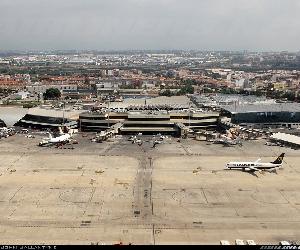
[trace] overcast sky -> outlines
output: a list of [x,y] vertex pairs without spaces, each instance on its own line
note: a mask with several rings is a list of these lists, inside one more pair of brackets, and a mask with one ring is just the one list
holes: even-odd
[[0,50],[9,50],[13,49],[24,50],[63,49],[96,49],[100,50],[119,49],[185,49],[220,50],[256,50],[263,51],[279,50],[300,51],[300,0],[0,0]]

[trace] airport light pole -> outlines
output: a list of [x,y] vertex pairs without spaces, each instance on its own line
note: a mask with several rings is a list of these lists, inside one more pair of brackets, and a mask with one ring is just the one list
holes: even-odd
[[110,98],[108,101],[108,129],[110,126],[110,120],[109,122],[110,116]]
[[65,101],[63,101],[63,129],[65,126]]
[[190,128],[190,123],[191,109],[191,102],[189,100],[189,130]]
[[147,104],[147,97],[146,99],[147,92],[145,88],[144,93],[145,97],[144,102],[145,107]]

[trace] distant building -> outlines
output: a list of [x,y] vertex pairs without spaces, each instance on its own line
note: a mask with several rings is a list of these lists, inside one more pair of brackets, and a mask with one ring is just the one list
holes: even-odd
[[62,91],[62,97],[68,99],[90,99],[95,95],[94,90],[90,89],[85,89],[69,90],[67,89]]
[[114,71],[112,70],[107,70],[107,76],[114,76]]
[[274,90],[285,90],[287,86],[287,83],[285,82],[277,82],[273,83],[273,86]]
[[26,90],[31,93],[45,93],[47,89],[54,88],[56,88],[60,90],[61,92],[66,91],[77,91],[77,85],[73,84],[69,84],[53,85],[35,84],[31,84],[33,85],[28,85],[26,86]]
[[248,77],[247,76],[244,80],[243,85],[243,89],[251,89],[251,83]]
[[189,72],[189,71],[184,69],[180,69],[177,74],[179,78],[180,76],[180,78],[188,76]]
[[16,93],[11,96],[11,99],[22,100],[27,98],[30,94],[31,93],[22,91],[17,93]]
[[243,88],[244,87],[245,79],[243,78],[241,79],[239,79],[235,81],[235,84],[236,88]]
[[106,81],[102,81],[97,83],[96,86],[97,96],[105,95],[110,94],[112,94],[118,91],[119,87],[119,83],[114,81],[110,81],[108,80]]

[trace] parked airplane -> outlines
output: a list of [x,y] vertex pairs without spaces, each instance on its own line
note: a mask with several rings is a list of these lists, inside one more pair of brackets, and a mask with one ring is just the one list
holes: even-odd
[[2,137],[6,138],[15,134],[15,129],[13,128],[2,127],[1,129],[0,127],[0,140]]
[[139,145],[140,147],[143,143],[144,142],[140,139],[137,139],[137,138],[133,140],[132,143],[132,144],[136,144],[135,143]]
[[51,133],[49,133],[49,138],[43,139],[39,144],[39,146],[49,146],[55,144],[63,143],[67,143],[70,142],[71,136],[71,134],[67,133],[57,137],[52,137]]
[[152,147],[155,148],[156,146],[157,145],[162,143],[164,141],[160,140],[154,140],[153,145]]
[[225,137],[227,138],[221,138],[213,140],[213,143],[216,144],[223,144],[225,146],[233,146],[237,145],[242,146],[242,143],[240,138],[233,139],[235,140]]
[[233,169],[247,171],[252,172],[264,170],[274,170],[282,166],[282,163],[285,153],[283,153],[274,161],[269,163],[265,163],[259,162],[262,160],[260,159],[259,159],[254,162],[230,162],[226,164],[227,169]]
[[134,142],[137,138],[137,136],[130,136],[128,139],[128,141],[130,141]]

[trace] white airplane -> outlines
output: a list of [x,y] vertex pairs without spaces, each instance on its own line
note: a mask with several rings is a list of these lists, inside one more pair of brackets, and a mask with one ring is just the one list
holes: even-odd
[[133,145],[135,143],[139,145],[140,147],[143,143],[144,142],[140,139],[134,139],[136,140],[132,141]]
[[243,170],[244,171],[252,172],[264,170],[274,170],[282,166],[282,163],[285,153],[282,153],[275,161],[268,163],[264,163],[260,162],[262,160],[260,159],[259,159],[253,162],[230,162],[226,164],[227,169]]
[[153,145],[152,147],[154,148],[157,146],[155,145],[162,144],[163,141],[161,140],[154,140]]
[[237,145],[242,146],[242,142],[240,138],[239,137],[235,139],[232,139],[225,137],[221,138],[220,138],[213,140],[214,145],[215,144],[223,144],[225,146],[233,146]]
[[136,140],[137,140],[137,136],[130,136],[128,139],[128,141],[132,141],[132,142]]
[[51,133],[49,133],[49,138],[43,139],[39,144],[39,146],[49,146],[47,145],[62,143],[66,143],[70,142],[71,136],[71,134],[67,133],[57,137],[52,137]]

